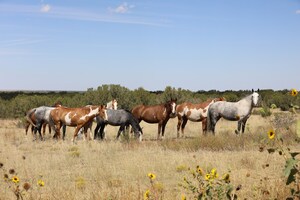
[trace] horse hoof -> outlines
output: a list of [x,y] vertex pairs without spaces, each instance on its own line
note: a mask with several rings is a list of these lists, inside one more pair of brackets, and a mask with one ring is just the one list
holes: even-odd
[[239,132],[238,129],[237,131],[236,129],[235,132],[238,136]]

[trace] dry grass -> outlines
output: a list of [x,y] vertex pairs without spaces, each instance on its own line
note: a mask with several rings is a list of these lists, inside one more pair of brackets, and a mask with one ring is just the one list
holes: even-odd
[[[32,141],[32,134],[26,136],[23,128],[17,128],[18,122],[11,120],[1,120],[0,135],[0,162],[4,164],[0,171],[1,177],[5,170],[12,169],[16,171],[21,183],[28,182],[33,186],[25,195],[25,199],[136,199],[143,199],[143,193],[149,186],[149,180],[147,176],[149,172],[156,174],[163,195],[162,199],[179,199],[185,191],[177,185],[188,175],[187,169],[199,165],[205,169],[217,168],[219,173],[225,173],[230,170],[233,185],[242,185],[242,189],[238,193],[239,199],[283,199],[290,192],[285,185],[282,171],[284,164],[283,158],[278,155],[258,151],[263,139],[267,139],[266,132],[272,127],[271,120],[252,115],[249,120],[245,134],[240,136],[235,135],[236,122],[220,121],[216,128],[216,136],[202,136],[201,129],[201,123],[188,122],[185,130],[187,138],[176,139],[176,127],[177,119],[171,119],[166,127],[165,140],[156,142],[157,132],[157,125],[142,123],[145,139],[141,144],[133,140],[128,141],[124,140],[118,141],[114,140],[117,131],[116,127],[107,127],[107,142],[78,140],[76,146],[71,143],[73,128],[68,128],[66,141],[54,141],[48,133],[45,141]],[[299,145],[294,141],[296,137],[296,124],[287,129],[279,130],[293,148],[299,149]],[[1,178],[0,183],[0,199],[15,199],[14,194]],[[39,188],[36,183],[38,179],[42,179],[45,183],[45,187]]]

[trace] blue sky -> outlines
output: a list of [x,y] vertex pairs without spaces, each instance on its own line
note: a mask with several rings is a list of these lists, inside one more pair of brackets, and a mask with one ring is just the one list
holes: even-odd
[[101,0],[88,1],[84,0],[0,0],[0,90],[84,90],[104,84],[119,84],[133,90],[140,87],[150,90],[162,90],[167,86],[186,89],[194,91],[215,89],[220,90],[233,90],[258,88],[265,89],[300,89],[300,0],[253,0],[249,1],[233,0],[190,0],[186,1],[170,0],[139,0],[129,1]]

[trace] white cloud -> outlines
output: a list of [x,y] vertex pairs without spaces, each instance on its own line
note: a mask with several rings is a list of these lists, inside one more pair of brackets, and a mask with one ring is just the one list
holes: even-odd
[[298,10],[297,9],[296,14],[300,14],[300,10]]
[[45,4],[44,6],[43,4],[40,10],[41,12],[46,13],[50,11],[51,7],[49,4]]
[[108,9],[112,12],[122,14],[130,12],[128,11],[135,7],[134,5],[130,5],[126,2],[123,3],[115,8],[110,8]]

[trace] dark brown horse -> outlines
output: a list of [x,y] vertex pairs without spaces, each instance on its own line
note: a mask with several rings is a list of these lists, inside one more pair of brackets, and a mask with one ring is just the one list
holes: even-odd
[[176,103],[177,99],[171,99],[171,101],[169,101],[163,104],[150,106],[140,105],[137,106],[132,109],[132,113],[134,116],[139,122],[143,120],[148,123],[158,123],[158,132],[157,139],[161,138],[160,137],[160,133],[162,132],[162,140],[164,136],[165,127],[168,121],[171,116],[176,114]]
[[178,119],[177,130],[177,137],[181,136],[180,135],[180,127],[181,129],[182,137],[184,137],[184,132],[185,124],[186,126],[188,120],[195,122],[199,122],[202,121],[202,130],[204,134],[207,132],[207,113],[209,106],[213,103],[217,101],[224,101],[225,99],[221,97],[222,98],[209,99],[206,101],[198,104],[194,104],[185,102],[181,104],[180,104],[176,107],[176,111]]
[[90,124],[95,117],[99,116],[105,120],[107,120],[106,106],[100,105],[102,106],[89,106],[78,108],[73,108],[59,107],[52,110],[51,109],[50,116],[50,122],[52,127],[55,128],[55,135],[56,137],[60,137],[60,129],[63,124],[68,126],[75,127],[76,127],[72,141],[75,142],[75,138],[77,137],[79,129],[80,130],[83,126],[86,139],[87,137],[87,129],[89,128]]

